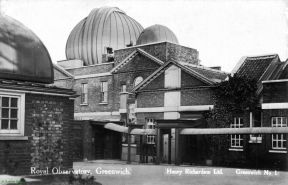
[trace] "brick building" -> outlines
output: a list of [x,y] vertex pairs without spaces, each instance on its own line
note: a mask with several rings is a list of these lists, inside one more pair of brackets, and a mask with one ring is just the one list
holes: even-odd
[[[66,47],[67,60],[60,61],[54,67],[55,80],[54,85],[61,87],[71,88],[82,95],[75,99],[75,105],[74,118],[82,121],[84,126],[84,158],[91,159],[118,159],[145,162],[156,162],[169,163],[205,164],[210,155],[208,150],[209,144],[205,135],[189,134],[189,130],[194,128],[203,129],[207,128],[207,122],[203,115],[214,107],[213,88],[220,82],[226,79],[228,74],[224,72],[218,67],[204,67],[200,63],[198,50],[180,45],[174,33],[167,27],[160,25],[153,25],[143,30],[142,26],[119,9],[106,7],[94,10],[73,29],[68,39]],[[231,128],[282,127],[287,126],[285,114],[286,104],[286,85],[287,71],[286,62],[281,62],[277,54],[253,57],[243,57],[232,72],[257,81],[257,94],[260,98],[258,111],[252,112],[247,111],[242,115],[237,115],[231,124]],[[280,163],[286,168],[287,151],[285,134],[249,134],[223,134],[229,141],[229,146],[225,146],[222,165],[252,165],[256,167],[273,167],[278,168]],[[127,21],[121,28],[117,27],[122,19]],[[126,132],[132,132],[131,138],[127,138]],[[129,131],[128,125],[136,128]],[[272,92],[271,88],[280,89]],[[90,30],[99,30],[94,33]]]
[[49,85],[54,82],[54,75],[53,66],[48,52],[45,47],[39,39],[34,33],[17,21],[7,16],[0,14],[0,21],[0,105],[1,109],[0,120],[0,172],[12,174],[30,174],[30,168],[34,167],[38,170],[48,168],[50,172],[53,167],[72,168],[72,159],[70,153],[70,125],[73,120],[74,104],[75,92],[70,89],[59,88]]
[[[232,73],[255,80],[257,83],[257,94],[260,100],[258,109],[253,111],[248,110],[242,115],[238,115],[234,117],[234,122],[230,126],[238,128],[245,127],[251,128],[272,127],[287,127],[287,95],[286,91],[287,71],[287,62],[281,62],[277,54],[269,55],[247,57],[243,57],[235,67]],[[243,166],[250,166],[260,168],[260,167],[265,168],[287,169],[287,133],[281,133],[279,134],[258,134],[230,135],[230,145],[228,149],[227,161],[230,163],[237,164]]]
[[[173,119],[194,120],[202,119],[202,113],[213,108],[213,104],[211,87],[225,79],[227,74],[219,70],[202,66],[199,61],[198,50],[179,45],[177,38],[169,28],[161,25],[153,25],[143,30],[141,25],[117,8],[100,8],[92,11],[85,20],[85,24],[81,22],[73,29],[67,41],[66,50],[67,60],[60,61],[54,66],[55,76],[55,86],[69,87],[81,94],[81,97],[75,99],[75,119],[86,120],[84,124],[89,124],[85,128],[89,136],[85,136],[84,157],[89,159],[108,158],[127,159],[127,139],[117,133],[104,128],[106,123],[115,123],[122,126],[126,126],[130,123],[142,128],[155,128],[155,119]],[[147,153],[146,161],[152,161],[155,156],[155,136],[141,136],[132,137],[131,159],[139,162],[141,153]],[[168,162],[175,161],[175,129],[171,127],[163,136],[163,143],[172,142],[171,147],[166,144],[162,160]],[[99,30],[108,29],[103,34],[119,32],[113,24],[119,24],[118,20],[113,18],[120,15],[127,20],[128,25],[123,24],[123,34],[118,34],[116,38],[112,35],[102,36],[94,32],[89,32],[90,29]],[[142,28],[140,32],[131,32],[130,27]],[[97,51],[92,49],[93,44],[101,48]],[[115,39],[119,43],[123,45],[115,45]],[[103,24],[97,23],[102,20]],[[106,18],[100,20],[101,16]]]

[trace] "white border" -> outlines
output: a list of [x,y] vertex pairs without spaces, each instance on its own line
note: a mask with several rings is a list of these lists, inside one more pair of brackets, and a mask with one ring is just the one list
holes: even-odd
[[288,103],[262,103],[262,109],[288,109]]
[[18,119],[19,123],[18,124],[19,128],[16,130],[20,132],[14,133],[0,133],[1,136],[7,136],[7,137],[11,136],[15,137],[16,136],[24,136],[25,120],[25,93],[16,93],[11,91],[5,90],[4,91],[0,90],[0,95],[2,95],[10,97],[15,97],[19,98],[19,106],[18,110],[19,120]]

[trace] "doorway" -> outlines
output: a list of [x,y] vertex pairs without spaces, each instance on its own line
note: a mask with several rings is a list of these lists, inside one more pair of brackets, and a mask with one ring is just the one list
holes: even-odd
[[94,136],[94,158],[97,159],[120,159],[121,157],[121,133],[113,131],[103,128],[96,127],[95,129]]

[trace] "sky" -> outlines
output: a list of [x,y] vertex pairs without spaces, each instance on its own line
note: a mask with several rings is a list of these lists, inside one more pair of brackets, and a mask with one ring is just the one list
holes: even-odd
[[221,66],[224,71],[230,72],[242,56],[249,56],[271,54],[278,53],[282,62],[288,58],[288,0],[189,0],[79,0],[0,0],[0,9],[3,13],[12,17],[21,22],[33,31],[40,38],[47,48],[54,63],[60,60],[65,60],[65,49],[67,38],[74,27],[78,22],[89,14],[92,9],[104,6],[118,7],[136,20],[145,28],[155,24],[159,24],[167,26],[174,32],[178,39],[180,45],[190,47],[198,50],[201,64],[205,66]]

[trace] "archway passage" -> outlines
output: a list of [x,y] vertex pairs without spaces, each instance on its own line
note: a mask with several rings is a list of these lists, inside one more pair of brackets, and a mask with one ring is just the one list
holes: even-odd
[[94,146],[94,154],[93,158],[96,159],[121,159],[121,141],[122,137],[121,133],[106,129],[101,125],[93,125]]

